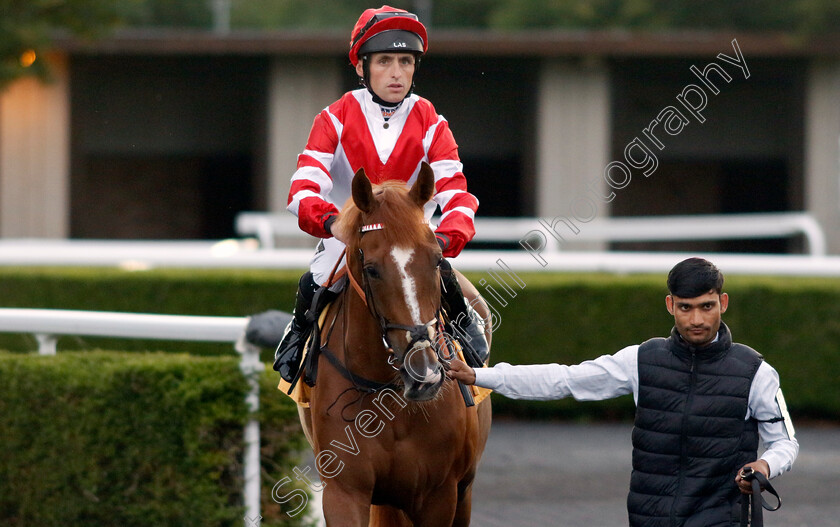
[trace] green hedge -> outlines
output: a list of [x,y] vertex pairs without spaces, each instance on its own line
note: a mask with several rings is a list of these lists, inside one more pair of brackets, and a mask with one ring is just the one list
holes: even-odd
[[[664,298],[667,293],[664,276],[551,275],[523,275],[526,288],[499,310],[502,322],[494,336],[492,362],[531,363],[555,362],[573,364],[605,354],[611,354],[626,346],[640,343],[652,337],[667,336],[673,324],[673,317],[666,312]],[[733,276],[727,277],[725,288],[730,296],[729,309],[723,317],[731,329],[735,340],[755,348],[778,370],[787,401],[794,417],[840,420],[840,368],[840,280]],[[494,397],[494,412],[545,417],[580,418],[630,418],[634,410],[632,398],[628,396],[611,401],[581,403],[571,400],[529,403]]]
[[[158,270],[143,272],[90,268],[0,268],[0,307],[72,309],[148,313],[220,316],[243,316],[271,309],[291,311],[300,272],[249,270]],[[227,354],[232,352],[231,345],[183,342],[168,343],[157,341],[104,339],[99,338],[66,336],[59,339],[59,349],[173,350],[201,354]],[[38,348],[35,339],[29,335],[0,335],[0,348],[15,351],[28,351]]]
[[[667,335],[674,321],[664,308],[665,276],[581,274],[518,274],[526,286],[505,307],[497,306],[502,322],[494,335],[492,362],[530,363],[551,362],[574,363],[618,350],[651,337]],[[291,309],[299,271],[161,270],[143,272],[91,269],[5,269],[0,269],[0,307],[39,307],[186,314],[243,316],[268,309]],[[735,340],[756,348],[779,371],[789,407],[795,416],[840,420],[840,372],[836,367],[840,355],[840,280],[749,276],[728,275],[725,287],[730,294],[730,307],[724,318],[731,327]],[[495,397],[496,414],[573,418],[628,418],[634,410],[630,397],[598,403],[567,401],[527,403]],[[120,349],[184,349],[196,353],[231,353],[229,345],[120,341]],[[36,347],[32,336],[0,336],[0,347],[28,351]],[[58,347],[102,347],[98,339],[63,337]],[[494,281],[483,273],[472,273],[473,282]],[[262,360],[271,361],[271,350],[264,351]]]
[[[0,436],[0,524],[11,526],[46,525],[123,527],[157,525],[200,526],[242,525],[243,521],[242,490],[243,427],[248,414],[244,402],[247,384],[235,357],[200,357],[171,353],[123,353],[97,352],[63,352],[54,357],[0,352],[0,415],[3,421]],[[303,444],[293,403],[276,396],[274,375],[262,376],[261,420],[264,485],[263,525],[301,525],[302,518],[290,519],[270,503],[271,478],[276,474],[291,473],[295,453]]]

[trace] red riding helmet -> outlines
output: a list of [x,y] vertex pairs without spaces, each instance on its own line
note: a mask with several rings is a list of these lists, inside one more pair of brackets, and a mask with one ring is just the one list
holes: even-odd
[[353,67],[357,65],[360,56],[370,53],[387,51],[396,52],[411,52],[423,55],[428,50],[428,44],[426,28],[419,21],[416,15],[407,11],[387,6],[383,6],[377,9],[369,9],[365,10],[355,25],[351,34],[349,57]]

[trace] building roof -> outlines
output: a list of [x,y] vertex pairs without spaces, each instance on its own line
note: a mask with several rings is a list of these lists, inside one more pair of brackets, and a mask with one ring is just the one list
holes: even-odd
[[[840,35],[809,38],[780,33],[756,33],[732,31],[693,31],[660,33],[620,31],[588,31],[550,30],[511,32],[484,30],[449,30],[432,28],[429,32],[430,54],[454,56],[511,56],[552,57],[593,55],[611,57],[631,57],[706,56],[730,49],[730,42],[735,38],[744,54],[752,56],[781,57],[840,57]],[[165,29],[124,29],[99,40],[84,40],[62,36],[56,40],[56,47],[71,54],[118,55],[144,54],[161,55],[211,55],[215,54],[340,56],[346,53],[349,45],[347,32],[289,30],[267,31],[252,31],[238,30],[222,33],[203,30]]]

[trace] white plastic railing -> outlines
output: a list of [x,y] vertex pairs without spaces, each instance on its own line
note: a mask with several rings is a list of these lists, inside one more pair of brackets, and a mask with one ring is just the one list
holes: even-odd
[[[506,242],[513,250],[465,250],[452,262],[462,271],[483,271],[501,259],[509,269],[520,271],[567,271],[656,272],[667,270],[686,255],[677,253],[570,250],[578,242],[713,240],[804,236],[809,253],[786,255],[742,254],[710,254],[705,256],[728,267],[721,267],[730,273],[823,276],[840,276],[840,255],[827,256],[825,235],[817,220],[804,212],[609,218],[596,218],[588,222],[575,221],[572,227],[557,218],[480,218],[476,220],[476,242]],[[240,235],[260,237],[217,241],[170,240],[166,241],[34,239],[0,239],[0,266],[64,266],[117,267],[130,270],[143,270],[158,267],[183,268],[217,268],[308,269],[316,240],[299,230],[295,218],[288,214],[247,212],[238,214],[236,225]],[[292,243],[296,248],[276,246],[277,239]]]
[[[259,373],[264,369],[259,359],[259,349],[245,342],[243,336],[248,319],[244,317],[189,316],[39,309],[0,308],[0,332],[34,334],[39,344],[39,353],[45,355],[56,355],[57,336],[67,335],[209,342],[230,342],[241,355],[240,368],[249,380],[249,391],[245,399],[252,415],[257,412],[259,404]],[[244,457],[244,487],[243,492],[246,511],[245,523],[247,527],[250,519],[257,519],[260,515],[260,467],[259,448],[260,440],[259,421],[251,416],[244,429],[245,452]]]
[[[572,227],[550,218],[509,218],[479,217],[475,219],[476,235],[473,241],[518,243],[529,238],[537,238],[540,246],[548,252],[560,251],[564,245],[583,242],[673,241],[776,238],[803,235],[807,241],[808,253],[815,256],[826,255],[826,241],[821,227],[810,214],[798,212],[768,213],[596,218],[588,222],[571,220]],[[296,218],[287,213],[244,212],[237,215],[235,225],[237,233],[242,236],[256,236],[262,248],[275,249],[277,239],[312,238],[299,230]]]
[[807,240],[808,254],[815,256],[826,255],[825,236],[818,222],[809,214],[792,212],[777,213],[627,217],[596,218],[586,223],[573,220],[574,231],[561,221],[551,225],[552,219],[520,218],[485,218],[476,220],[476,241],[518,242],[531,236],[538,237],[549,251],[561,250],[564,245],[579,242],[647,242],[778,238],[802,235]]
[[299,229],[297,218],[289,213],[245,212],[236,214],[235,225],[236,233],[241,236],[253,236],[257,238],[261,247],[267,249],[275,249],[277,238],[284,239],[312,238]]
[[[217,268],[240,269],[283,269],[301,271],[309,266],[314,249],[257,249],[255,240],[226,240],[221,242],[127,241],[114,240],[92,241],[76,240],[0,239],[0,266],[30,267],[35,266],[61,267],[66,266],[111,267],[137,271],[155,268],[179,268],[200,269]],[[728,274],[767,274],[797,276],[840,276],[840,256],[741,254],[717,254],[599,251],[552,251],[546,248],[531,250],[466,250],[452,260],[455,267],[463,271],[478,272],[485,271],[500,259],[513,271],[653,273],[669,270],[675,263],[688,256],[704,256],[715,262]]]

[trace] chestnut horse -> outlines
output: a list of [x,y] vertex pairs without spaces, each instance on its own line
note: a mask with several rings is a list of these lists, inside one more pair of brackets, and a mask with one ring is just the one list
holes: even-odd
[[[332,305],[324,318],[316,383],[311,392],[309,408],[299,407],[301,422],[315,455],[315,464],[322,478],[324,515],[328,526],[466,526],[470,523],[472,482],[490,430],[491,410],[489,397],[468,408],[456,382],[447,378],[436,343],[440,338],[441,283],[438,266],[443,256],[432,231],[424,221],[423,207],[434,194],[434,174],[425,162],[410,191],[402,181],[388,182],[373,189],[363,170],[357,171],[352,183],[352,196],[332,230],[347,244],[346,263],[350,283]],[[469,301],[479,296],[475,288],[460,276]],[[479,298],[474,308],[489,321],[489,313]]]

